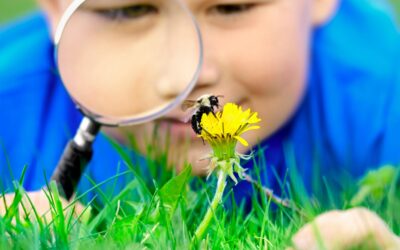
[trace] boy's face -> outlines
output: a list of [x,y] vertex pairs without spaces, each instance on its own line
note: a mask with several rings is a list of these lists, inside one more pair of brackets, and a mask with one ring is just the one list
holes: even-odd
[[[295,111],[304,93],[306,78],[310,34],[314,25],[321,23],[333,13],[335,0],[182,0],[187,3],[199,23],[204,41],[204,64],[196,87],[188,99],[195,99],[201,95],[206,93],[225,96],[221,99],[222,103],[233,102],[257,112],[262,120],[261,129],[249,132],[243,136],[252,145],[269,136],[286,122]],[[204,145],[201,139],[196,138],[189,123],[183,124],[176,120],[187,115],[178,108],[165,117],[150,123],[132,127],[122,128],[135,134],[140,146],[144,149],[145,142],[150,136],[155,125],[159,123],[159,134],[163,142],[170,127],[171,131],[171,144],[169,148],[171,160],[178,162],[178,168],[182,167],[182,161],[187,160],[194,165],[194,173],[202,173],[208,162],[198,160],[208,153],[210,149]],[[119,138],[124,133],[120,130],[105,128],[109,133]],[[57,15],[55,11],[49,15],[57,21]],[[116,0],[122,2],[133,3],[137,0],[128,1]],[[239,146],[239,150],[244,153],[246,149]],[[321,8],[323,1],[329,2]],[[327,12],[327,6],[331,6]]]

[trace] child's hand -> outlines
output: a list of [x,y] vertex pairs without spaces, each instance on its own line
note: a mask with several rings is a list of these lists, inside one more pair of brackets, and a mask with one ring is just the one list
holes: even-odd
[[374,213],[364,208],[355,208],[345,211],[331,211],[318,216],[314,221],[309,223],[303,227],[296,233],[292,239],[293,243],[293,248],[301,250],[305,249],[309,250],[314,249],[351,249],[355,248],[359,249],[400,249],[400,238],[393,234],[388,228],[381,218]]
[[[22,204],[26,210],[26,213],[29,214],[29,217],[32,221],[35,217],[31,204],[26,196],[27,194],[39,216],[44,216],[49,223],[52,219],[51,210],[51,204],[43,190],[32,192],[27,192],[24,196],[19,206],[19,213],[21,218],[24,218],[26,215],[22,207]],[[13,194],[7,194],[3,197],[0,197],[0,216],[4,216],[6,213],[6,206],[10,207],[13,202],[15,195]],[[76,203],[72,206],[65,210],[69,203],[61,198],[62,203],[64,210],[64,214],[68,214],[74,207],[74,215],[80,215],[84,210],[83,204]]]

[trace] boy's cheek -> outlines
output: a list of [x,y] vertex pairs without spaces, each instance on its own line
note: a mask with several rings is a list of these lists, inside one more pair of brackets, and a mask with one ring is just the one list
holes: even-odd
[[[274,63],[270,61],[265,61],[258,64],[253,64],[253,68],[249,65],[247,69],[248,75],[240,79],[240,86],[246,90],[244,92],[248,101],[245,106],[246,106],[259,113],[260,118],[262,119],[261,128],[248,135],[249,142],[252,146],[274,133],[277,130],[289,119],[298,106],[304,93],[306,87],[307,57],[300,54],[297,58],[289,56],[278,60]],[[262,65],[268,65],[263,68]]]
[[255,96],[262,98],[272,98],[281,95],[285,93],[290,94],[295,90],[301,90],[301,86],[305,84],[305,80],[307,65],[305,58],[288,57],[283,58],[277,57],[273,60],[266,60],[259,63],[250,63],[244,66],[246,73],[236,77],[243,88],[245,88],[248,93],[248,95]]
[[[307,70],[309,45],[309,27],[305,24],[296,24],[290,25],[286,25],[278,25],[275,31],[273,27],[266,26],[267,31],[261,32],[249,32],[246,36],[248,39],[231,43],[230,47],[225,48],[226,60],[226,71],[230,72],[231,78],[236,80],[253,95],[274,96],[296,85],[303,85]],[[258,27],[259,31],[264,29]]]

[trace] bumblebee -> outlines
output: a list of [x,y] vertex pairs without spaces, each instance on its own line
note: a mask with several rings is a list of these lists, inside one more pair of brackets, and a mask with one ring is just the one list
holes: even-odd
[[207,114],[211,113],[215,115],[215,108],[217,109],[220,107],[218,98],[223,96],[219,96],[211,95],[207,94],[207,95],[200,96],[197,100],[185,100],[182,104],[182,111],[186,111],[190,109],[194,109],[193,110],[191,117],[191,124],[192,128],[196,134],[201,134],[202,128],[200,124],[201,120],[203,114]]

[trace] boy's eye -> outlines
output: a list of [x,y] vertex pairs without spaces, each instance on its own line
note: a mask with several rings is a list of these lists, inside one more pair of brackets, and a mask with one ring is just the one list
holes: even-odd
[[254,4],[248,3],[250,4],[245,3],[247,4],[221,4],[214,7],[211,11],[216,14],[230,15],[239,14],[247,11],[253,8],[256,5]]
[[124,7],[123,7],[112,9],[96,10],[96,12],[105,17],[114,20],[136,19],[144,17],[148,15],[150,15],[158,13],[158,9],[154,6],[149,4],[137,4],[139,5],[135,5]]

